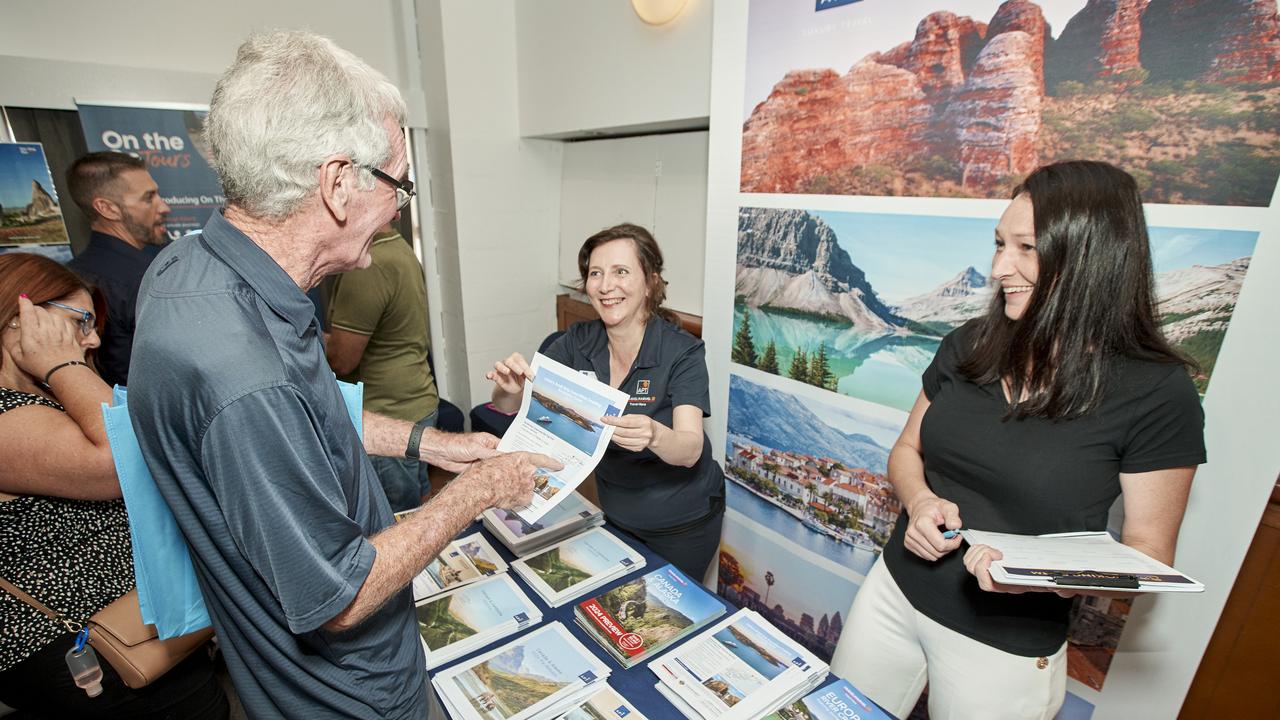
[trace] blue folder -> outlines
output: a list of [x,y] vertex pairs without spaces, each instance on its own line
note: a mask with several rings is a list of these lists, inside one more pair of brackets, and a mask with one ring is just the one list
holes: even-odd
[[[179,636],[210,626],[210,619],[198,586],[186,542],[170,510],[156,486],[144,460],[128,415],[126,389],[116,386],[111,405],[103,404],[103,415],[116,469],[129,518],[136,582],[143,621],[155,625],[161,640]],[[338,382],[351,419],[358,433],[362,435],[362,411],[363,383],[353,384]]]

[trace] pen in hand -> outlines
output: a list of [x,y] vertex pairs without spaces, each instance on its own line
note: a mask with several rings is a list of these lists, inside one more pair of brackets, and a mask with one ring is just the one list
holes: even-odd
[[958,529],[948,529],[943,531],[942,535],[944,539],[949,540],[954,538],[961,534],[961,529],[957,528]]

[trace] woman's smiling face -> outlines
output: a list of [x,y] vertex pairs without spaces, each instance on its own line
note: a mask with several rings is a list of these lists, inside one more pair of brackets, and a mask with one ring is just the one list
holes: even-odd
[[642,322],[647,319],[648,286],[633,240],[623,238],[604,243],[591,252],[585,286],[586,293],[607,327],[615,327],[632,322]]

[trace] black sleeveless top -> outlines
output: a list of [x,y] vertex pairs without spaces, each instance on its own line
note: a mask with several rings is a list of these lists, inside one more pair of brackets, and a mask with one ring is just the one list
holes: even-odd
[[[123,500],[87,501],[41,496],[20,496],[0,504],[0,575],[51,609],[81,622],[135,587],[129,527]],[[5,671],[66,634],[66,628],[10,594],[0,590],[0,671]],[[43,397],[0,387],[0,413],[31,405],[42,405],[63,412],[62,406]]]

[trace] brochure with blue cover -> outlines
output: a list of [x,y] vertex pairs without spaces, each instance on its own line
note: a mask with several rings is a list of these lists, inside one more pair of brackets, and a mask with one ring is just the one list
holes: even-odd
[[846,680],[842,679],[835,683],[819,689],[798,701],[786,706],[767,716],[762,720],[892,720],[890,716],[863,695]]

